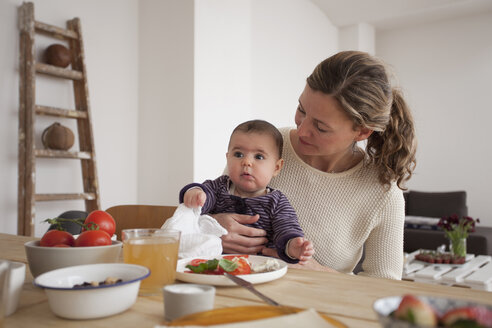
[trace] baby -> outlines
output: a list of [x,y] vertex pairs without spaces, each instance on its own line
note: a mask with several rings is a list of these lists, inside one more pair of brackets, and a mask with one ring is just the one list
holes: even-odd
[[279,257],[288,263],[306,262],[315,253],[311,241],[306,240],[297,219],[295,211],[284,194],[268,187],[270,180],[279,173],[283,165],[282,153],[283,139],[278,129],[268,122],[260,120],[253,120],[242,123],[235,128],[230,138],[228,149],[226,154],[228,175],[224,175],[214,180],[208,180],[201,184],[193,183],[186,186],[180,191],[180,202],[191,208],[202,207],[202,213],[212,214],[221,213],[234,213],[252,215],[259,214],[259,220],[251,226],[265,230],[268,241],[266,246],[276,248]]

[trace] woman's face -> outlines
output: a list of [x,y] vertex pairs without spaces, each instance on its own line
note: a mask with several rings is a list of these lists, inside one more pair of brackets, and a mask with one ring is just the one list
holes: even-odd
[[340,104],[334,97],[318,91],[313,91],[307,84],[299,99],[299,103],[295,117],[295,122],[297,127],[298,145],[297,150],[300,154],[310,156],[329,156],[341,154],[347,151],[360,136],[360,128],[354,129],[354,123],[343,110]]

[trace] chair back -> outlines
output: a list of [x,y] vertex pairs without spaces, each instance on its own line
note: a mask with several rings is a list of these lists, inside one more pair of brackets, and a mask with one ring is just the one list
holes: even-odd
[[121,232],[123,229],[144,228],[160,228],[168,218],[172,217],[177,207],[175,206],[138,205],[118,205],[108,208],[106,211],[116,220],[116,231],[117,239],[121,241]]

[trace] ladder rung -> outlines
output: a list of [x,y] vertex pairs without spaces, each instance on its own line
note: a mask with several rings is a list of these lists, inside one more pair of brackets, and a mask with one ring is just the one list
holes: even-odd
[[49,158],[61,158],[82,159],[91,159],[91,153],[89,152],[75,152],[58,150],[44,149],[36,149],[35,152],[36,157]]
[[87,200],[91,200],[95,199],[95,194],[93,193],[75,193],[71,194],[36,194],[35,196],[35,200],[38,201],[47,201],[66,200],[76,200],[80,199]]
[[44,33],[48,34],[56,38],[67,38],[76,39],[78,38],[78,34],[76,32],[51,25],[36,21],[35,22],[35,28],[37,32]]
[[67,69],[62,68],[38,62],[35,66],[36,70],[36,72],[53,76],[70,79],[75,80],[79,80],[83,79],[83,73],[78,71]]
[[89,116],[87,116],[87,112],[79,110],[70,110],[52,107],[42,106],[37,106],[39,105],[35,106],[36,114],[42,115],[46,115],[62,117],[78,119],[85,119]]

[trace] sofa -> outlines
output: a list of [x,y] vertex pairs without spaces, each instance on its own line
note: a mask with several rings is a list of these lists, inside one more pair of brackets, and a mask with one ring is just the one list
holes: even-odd
[[[449,245],[449,241],[446,239],[443,231],[433,224],[427,224],[417,225],[409,223],[411,217],[427,218],[436,220],[444,216],[448,216],[455,214],[462,216],[468,215],[468,210],[465,191],[439,192],[429,192],[413,191],[404,192],[405,202],[405,208],[406,220],[404,232],[404,251],[409,253],[419,249],[430,249],[434,250],[439,246],[443,244]],[[475,232],[471,232],[467,239],[467,252],[471,254],[480,255],[492,255],[492,228],[480,226],[480,222],[476,227]]]

